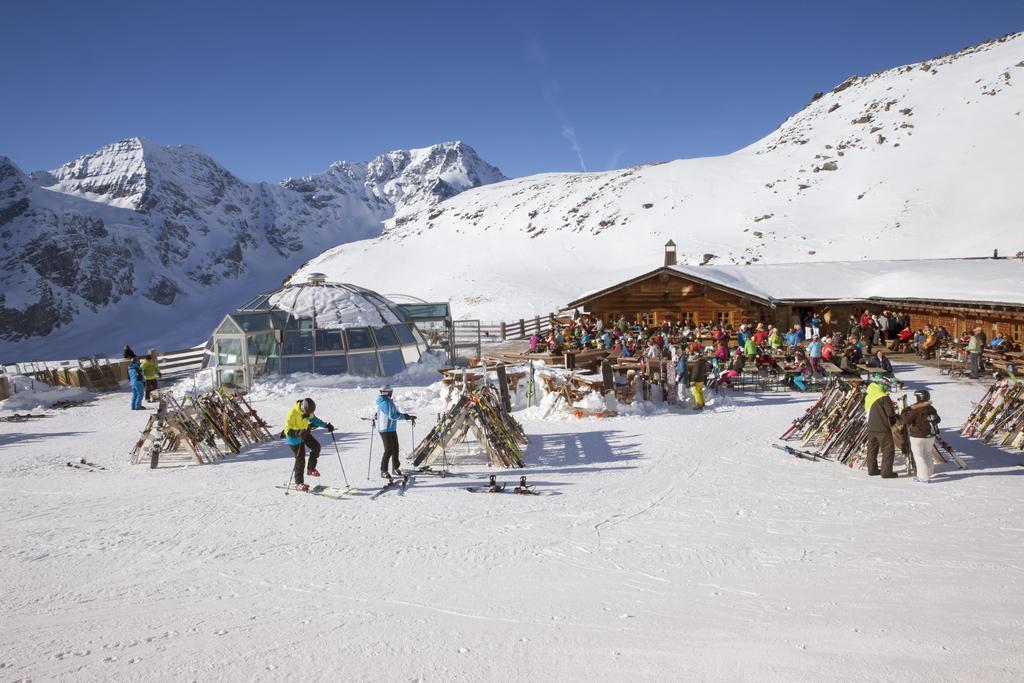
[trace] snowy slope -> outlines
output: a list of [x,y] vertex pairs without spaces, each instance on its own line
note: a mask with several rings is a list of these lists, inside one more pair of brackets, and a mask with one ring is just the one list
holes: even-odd
[[367,163],[336,162],[324,173],[284,180],[281,184],[243,182],[199,149],[187,146],[163,147],[146,140],[132,139],[115,143],[49,172],[25,174],[11,160],[0,156],[0,286],[0,356],[12,361],[116,351],[125,341],[168,348],[201,342],[224,313],[259,291],[275,287],[304,260],[339,243],[377,236],[383,219],[428,207],[472,186],[504,179],[499,170],[482,161],[471,147],[457,141],[422,149],[390,152]]
[[[789,394],[745,394],[702,414],[661,412],[602,420],[543,420],[520,410],[530,440],[525,475],[549,496],[468,494],[461,487],[484,482],[489,468],[463,465],[454,479],[418,479],[407,493],[340,501],[290,495],[272,487],[288,478],[292,455],[279,439],[214,465],[152,470],[126,461],[147,414],[128,412],[128,394],[121,392],[27,423],[0,423],[0,576],[0,669],[4,680],[145,681],[183,680],[522,681],[1020,681],[1024,676],[1024,611],[1020,457],[946,433],[971,466],[965,472],[938,465],[935,483],[926,486],[904,479],[882,481],[833,463],[798,460],[768,445],[815,397]],[[256,389],[253,406],[278,429],[293,399],[314,395],[321,417],[334,421],[345,471],[354,485],[366,488],[367,426],[377,389],[309,386],[290,379]],[[946,429],[958,424],[984,390],[980,384],[897,366],[909,390],[929,386]],[[398,384],[397,405],[421,416],[420,438],[429,430],[442,388]],[[338,459],[329,440],[319,466],[326,482],[341,483]],[[80,456],[108,467],[94,474],[68,468],[64,461]],[[403,454],[411,448],[410,429],[398,431]],[[498,472],[501,481],[515,483],[518,472]]]
[[1021,159],[1024,153],[1024,34],[1016,34],[948,56],[849,80],[819,96],[763,140],[727,156],[684,160],[601,173],[546,174],[511,180],[465,192],[435,208],[393,219],[380,239],[344,245],[322,255],[297,274],[318,270],[374,289],[451,300],[458,316],[508,320],[553,310],[582,293],[661,265],[661,246],[670,238],[677,242],[682,262],[699,263],[705,254],[718,256],[711,263],[775,262],[990,255],[995,248],[1008,255],[1024,249]]

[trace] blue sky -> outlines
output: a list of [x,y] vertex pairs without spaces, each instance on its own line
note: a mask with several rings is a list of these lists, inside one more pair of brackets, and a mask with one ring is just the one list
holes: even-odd
[[334,159],[365,160],[389,150],[461,138],[511,177],[546,171],[599,170],[661,160],[728,153],[759,139],[807,102],[815,91],[829,89],[846,78],[934,56],[1024,28],[1024,2],[1013,0],[806,1],[630,2],[300,2],[8,2],[1,29],[6,67],[0,71],[0,150],[26,170],[50,168],[115,140],[140,135],[164,144],[196,144],[242,178],[266,181],[323,170]]

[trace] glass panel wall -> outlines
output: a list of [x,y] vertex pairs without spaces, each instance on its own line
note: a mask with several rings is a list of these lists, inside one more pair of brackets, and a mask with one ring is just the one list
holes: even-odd
[[381,350],[379,353],[384,376],[396,374],[405,368],[405,362],[404,362],[401,349],[394,349],[392,350]]
[[347,373],[347,357],[342,354],[337,355],[316,355],[316,372],[320,374],[329,375],[338,375]]
[[373,348],[374,345],[367,327],[353,327],[346,330],[346,335],[349,349],[366,349]]
[[415,344],[416,340],[408,325],[395,325],[393,328],[401,344]]
[[242,339],[239,337],[221,337],[217,342],[217,360],[219,366],[232,365],[240,365],[243,363],[242,350]]
[[371,352],[350,353],[348,356],[349,374],[360,376],[376,376],[380,374],[376,352]]
[[282,372],[286,374],[298,372],[313,372],[313,358],[310,354],[306,356],[286,356],[281,359]]
[[312,354],[313,349],[313,318],[293,318],[289,322],[284,334],[282,355]]
[[341,330],[316,330],[316,350],[317,354],[328,351],[344,351],[343,335]]
[[391,328],[386,326],[387,327],[376,327],[372,329],[378,346],[395,346],[399,344],[396,334]]

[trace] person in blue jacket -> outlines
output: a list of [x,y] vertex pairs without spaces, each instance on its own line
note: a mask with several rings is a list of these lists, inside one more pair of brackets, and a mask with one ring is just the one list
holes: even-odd
[[144,378],[139,359],[135,356],[131,356],[127,370],[132,391],[131,410],[143,410],[147,409],[141,405],[145,391]]
[[399,443],[396,430],[398,420],[409,420],[414,427],[416,416],[400,412],[392,400],[393,390],[390,385],[386,385],[380,389],[380,393],[376,401],[377,415],[376,414],[377,429],[383,443],[384,449],[380,467],[382,478],[388,479],[392,478],[388,471],[389,461],[391,465],[391,470],[394,475],[402,476],[399,460]]

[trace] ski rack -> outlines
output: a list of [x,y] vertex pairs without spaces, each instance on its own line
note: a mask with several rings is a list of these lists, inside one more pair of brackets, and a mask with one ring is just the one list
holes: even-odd
[[[858,381],[840,381],[825,390],[816,402],[802,415],[793,421],[792,425],[779,437],[783,442],[800,441],[799,448],[812,455],[846,465],[851,468],[861,468],[866,466],[867,432],[866,428],[867,416],[864,409],[866,383]],[[965,463],[947,442],[939,436],[936,440],[932,455],[935,463],[954,463],[961,469],[967,468]],[[907,471],[911,471],[913,459],[909,451],[908,440],[901,438],[896,440],[897,449],[903,454]]]
[[1002,448],[1024,449],[1024,383],[1007,379],[1003,379],[991,386],[966,419],[960,430],[961,436],[977,439]]
[[440,459],[446,472],[452,461],[452,447],[465,441],[470,434],[474,436],[493,466],[505,468],[524,467],[521,448],[529,442],[521,426],[506,409],[498,392],[494,387],[487,385],[479,389],[464,391],[450,408],[442,414],[427,436],[416,446],[410,458],[416,468],[428,468]]
[[148,462],[151,468],[156,468],[163,454],[183,454],[198,464],[213,463],[229,455],[240,453],[245,447],[273,439],[268,424],[257,414],[240,391],[231,392],[224,389],[197,394],[184,394],[179,401],[171,392],[160,392],[158,412],[151,415],[139,438],[130,453],[130,461],[133,465]]

